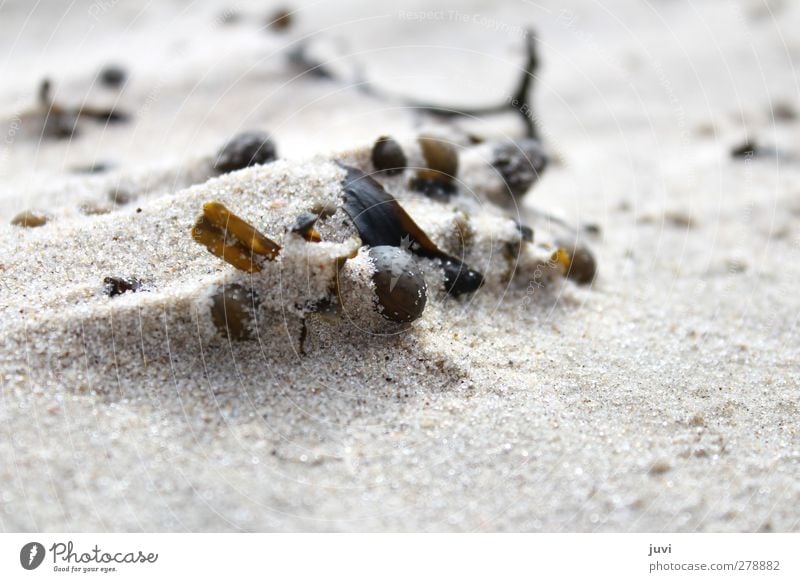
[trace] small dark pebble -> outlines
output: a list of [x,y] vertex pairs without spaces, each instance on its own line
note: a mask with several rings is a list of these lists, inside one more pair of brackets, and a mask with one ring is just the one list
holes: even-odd
[[687,229],[695,227],[696,225],[695,219],[690,215],[685,212],[678,210],[673,211],[667,211],[664,215],[664,220],[674,226]]
[[425,161],[426,167],[417,171],[416,177],[411,180],[409,185],[411,189],[418,191],[433,199],[445,201],[457,192],[455,181],[459,164],[458,152],[452,144],[440,138],[422,135],[418,139]]
[[45,107],[49,107],[52,103],[52,81],[48,78],[44,78],[40,83],[39,87],[38,96],[38,100],[41,106]]
[[308,39],[297,43],[294,49],[290,50],[287,55],[290,64],[302,72],[302,74],[307,74],[318,79],[334,79],[335,75],[330,71],[328,67],[308,54]]
[[137,277],[104,277],[104,293],[110,297],[114,297],[129,292],[136,292],[142,289],[142,283]]
[[106,121],[110,124],[115,124],[126,123],[130,121],[131,117],[130,115],[124,112],[116,110],[109,110],[107,111],[100,111],[94,118],[100,121]]
[[291,229],[292,232],[298,232],[303,231],[314,226],[314,225],[318,219],[317,215],[311,212],[303,212],[296,219],[294,224]]
[[748,141],[731,149],[731,156],[735,159],[766,159],[768,158],[797,161],[797,158],[783,150],[779,149],[774,145],[763,145],[752,141]]
[[799,117],[796,108],[791,103],[785,102],[778,102],[773,105],[772,113],[775,120],[780,121],[794,121]]
[[108,196],[110,201],[116,204],[120,205],[124,205],[130,203],[134,197],[131,193],[124,189],[120,188],[116,188],[109,191]]
[[275,160],[277,156],[275,144],[270,135],[262,131],[248,131],[236,135],[220,150],[214,163],[214,168],[221,173],[226,173],[252,166],[271,162]]
[[40,227],[47,223],[48,219],[45,215],[31,211],[23,211],[11,219],[11,224],[15,226],[25,227],[29,228]]
[[256,311],[260,302],[256,293],[239,284],[233,283],[221,286],[212,296],[211,316],[214,324],[218,331],[231,340],[242,340],[253,339],[256,321]]
[[96,162],[96,163],[80,166],[76,166],[72,168],[72,172],[82,174],[97,174],[104,173],[108,171],[113,168],[113,164],[106,162]]
[[570,263],[566,277],[581,285],[590,284],[594,280],[597,270],[596,260],[593,254],[584,244],[566,241],[559,241],[556,243],[569,254],[570,259]]
[[418,138],[418,143],[420,144],[427,168],[418,171],[419,178],[434,180],[439,180],[448,183],[453,181],[458,172],[459,160],[458,152],[454,145],[441,138],[423,135]]
[[444,273],[445,279],[444,278],[445,289],[448,294],[455,297],[468,293],[472,293],[478,290],[483,284],[484,280],[482,275],[459,261],[454,259],[440,259],[440,263]]
[[388,175],[394,175],[403,172],[407,164],[407,159],[400,145],[393,139],[387,136],[381,136],[374,144],[371,157],[374,168]]
[[525,241],[529,242],[533,242],[534,238],[534,232],[532,228],[521,223],[515,219],[514,222],[515,222],[521,237]]
[[106,206],[94,203],[95,202],[85,202],[79,206],[79,210],[82,214],[87,215],[102,215],[110,213],[111,209]]
[[310,242],[319,242],[321,238],[318,232],[314,228],[319,216],[311,212],[304,212],[298,216],[290,230],[292,232],[298,234],[306,240]]
[[757,151],[758,147],[753,141],[747,141],[737,146],[734,146],[731,150],[731,156],[735,158],[742,158],[753,157]]
[[447,202],[457,191],[456,186],[451,182],[446,182],[435,179],[428,179],[417,177],[411,180],[409,185],[411,189],[419,192],[432,199]]
[[427,298],[427,286],[423,275],[410,254],[406,251],[394,246],[377,246],[370,249],[369,253],[375,268],[373,278],[379,303],[383,308],[381,314],[386,319],[400,323],[407,323],[418,319],[423,313]]
[[113,65],[108,65],[101,70],[99,76],[100,82],[106,87],[116,89],[123,85],[127,79],[127,71],[121,66],[111,64]]
[[588,234],[595,236],[599,236],[602,232],[602,228],[598,224],[594,223],[587,223],[582,226],[583,230]]
[[492,164],[504,181],[512,198],[519,198],[526,194],[539,178],[546,168],[549,160],[540,141],[535,139],[526,138],[512,142],[505,143],[495,148]]
[[77,124],[79,119],[74,113],[63,111],[53,109],[45,113],[45,117],[42,132],[42,136],[46,138],[59,139],[65,139],[70,138],[78,134]]
[[659,460],[651,464],[648,470],[649,475],[654,476],[660,476],[670,471],[672,467],[671,467],[669,463],[663,460]]
[[293,24],[293,17],[291,12],[287,8],[282,8],[273,13],[272,15],[267,18],[266,25],[272,30],[280,32],[286,31]]

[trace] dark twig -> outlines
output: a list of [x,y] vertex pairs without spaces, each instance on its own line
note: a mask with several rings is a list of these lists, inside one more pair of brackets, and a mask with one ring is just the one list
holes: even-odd
[[[538,133],[534,123],[529,102],[533,86],[533,81],[539,65],[535,36],[532,30],[528,29],[525,36],[526,61],[515,90],[508,99],[495,105],[475,108],[463,108],[441,104],[435,104],[383,93],[359,74],[354,84],[359,91],[368,95],[393,101],[398,101],[421,112],[440,117],[479,117],[510,112],[515,112],[521,119],[526,129],[526,137],[538,138]],[[325,64],[308,56],[308,45],[304,42],[295,47],[289,54],[289,62],[313,76],[337,81],[341,81]]]
[[39,111],[46,119],[44,133],[50,137],[63,138],[73,136],[77,129],[77,121],[83,118],[111,124],[116,123],[123,123],[130,120],[130,116],[122,111],[108,108],[103,108],[86,105],[79,107],[63,107],[54,101],[52,95],[52,82],[48,79],[44,79],[39,86],[38,99]]
[[417,107],[431,114],[446,117],[464,116],[475,117],[498,114],[512,111],[518,114],[526,128],[526,136],[532,138],[538,138],[538,133],[532,118],[529,102],[534,76],[538,68],[539,62],[533,30],[528,29],[525,36],[526,40],[526,62],[519,80],[516,89],[509,99],[492,106],[467,109],[459,109],[455,107],[448,107],[441,105],[432,105],[421,103],[412,103]]

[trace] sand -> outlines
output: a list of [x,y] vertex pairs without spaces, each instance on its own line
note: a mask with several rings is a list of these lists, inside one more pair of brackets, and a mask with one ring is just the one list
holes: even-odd
[[[432,12],[427,5],[298,4],[293,26],[284,33],[262,29],[269,6],[232,2],[240,20],[223,25],[224,6],[170,2],[147,8],[120,3],[5,3],[0,10],[3,86],[0,96],[0,435],[0,526],[6,531],[792,531],[800,529],[798,284],[800,279],[799,121],[772,114],[784,104],[800,108],[795,67],[800,8],[787,2],[615,3],[465,3]],[[487,273],[487,284],[475,294],[453,300],[440,292],[435,268],[425,266],[432,292],[423,317],[405,329],[373,318],[368,262],[363,253],[348,266],[353,288],[346,317],[334,324],[310,318],[304,350],[294,299],[309,292],[308,260],[287,260],[257,281],[269,299],[254,341],[228,342],[208,318],[208,296],[220,283],[249,280],[189,240],[188,231],[204,200],[218,199],[283,242],[286,228],[311,197],[337,199],[341,173],[332,158],[367,167],[369,147],[378,135],[394,134],[419,164],[414,139],[422,131],[438,131],[462,145],[461,196],[447,206],[409,193],[400,177],[384,181],[434,241]],[[507,99],[521,67],[522,24],[536,26],[542,62],[533,104],[539,130],[555,160],[516,211],[493,206],[484,150],[465,146],[468,132],[499,139],[519,136],[522,129],[513,115],[452,122],[423,117],[395,99],[366,95],[350,83],[299,75],[285,60],[286,49],[305,36],[343,80],[366,74],[388,94],[478,107]],[[531,257],[509,282],[506,245],[516,234],[508,215],[529,221],[543,243],[557,233],[537,211],[599,226],[600,234],[584,236],[600,262],[598,278],[587,288],[566,280],[537,286]],[[58,103],[114,105],[132,114],[132,123],[110,126],[86,121],[70,141],[40,140],[27,117],[42,77],[51,77]],[[208,161],[231,134],[254,127],[273,132],[282,161],[216,178]],[[108,299],[101,291],[104,275],[135,275],[145,279],[149,290]],[[126,65],[131,77],[122,93],[99,87],[94,76],[107,61]],[[37,230],[12,227],[11,217],[28,208],[45,210],[51,222]],[[475,237],[465,251],[453,226],[468,213]],[[732,159],[729,151],[748,137],[761,145],[754,157]],[[333,224],[324,233],[331,245],[344,244],[351,232]],[[109,172],[86,176],[70,170],[100,161],[111,164]]]

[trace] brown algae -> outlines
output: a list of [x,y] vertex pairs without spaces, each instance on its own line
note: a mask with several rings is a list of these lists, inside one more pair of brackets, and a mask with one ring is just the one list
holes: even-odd
[[279,245],[261,233],[254,227],[230,211],[220,202],[209,202],[203,205],[203,213],[197,220],[191,231],[193,240],[203,245],[213,254],[239,269],[250,273],[261,271],[261,267],[255,255],[261,256],[268,260],[274,260],[280,251]]

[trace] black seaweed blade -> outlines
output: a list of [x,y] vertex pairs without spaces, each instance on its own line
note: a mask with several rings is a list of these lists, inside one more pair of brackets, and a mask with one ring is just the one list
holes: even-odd
[[[400,246],[401,241],[410,234],[398,218],[399,213],[406,214],[397,202],[379,183],[356,168],[346,166],[342,166],[347,172],[344,182],[344,210],[353,221],[364,243],[371,246]],[[433,245],[423,233],[424,241]],[[416,241],[422,245],[423,241]]]

